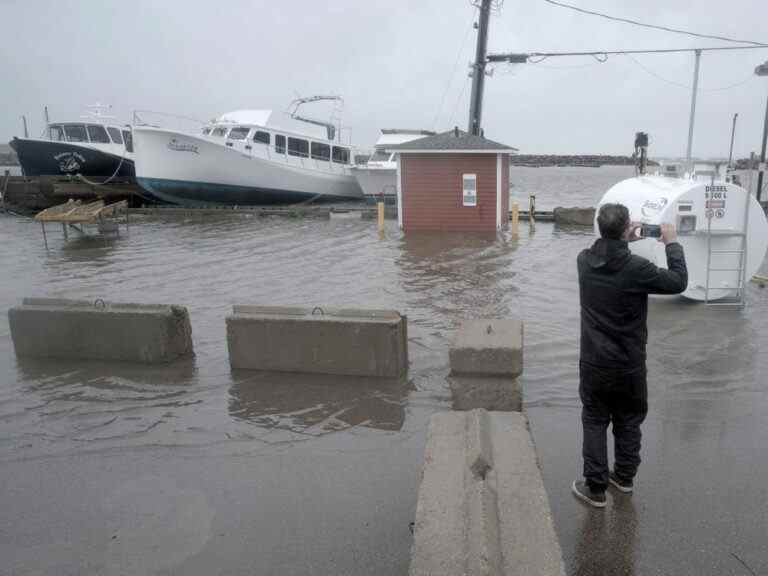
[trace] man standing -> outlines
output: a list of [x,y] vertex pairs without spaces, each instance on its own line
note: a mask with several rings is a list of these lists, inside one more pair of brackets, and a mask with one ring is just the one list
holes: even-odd
[[[630,252],[627,242],[636,240],[639,226],[631,223],[627,208],[620,204],[604,204],[599,211],[597,221],[601,237],[589,248],[580,253],[577,260],[579,277],[581,309],[580,382],[579,391],[582,405],[584,480],[573,481],[572,491],[579,498],[590,505],[601,508],[606,506],[605,492],[609,484],[623,493],[632,493],[633,481],[640,462],[641,435],[640,426],[647,412],[646,355],[648,294],[679,294],[687,288],[687,270],[682,246],[676,242],[676,231],[674,225],[662,224],[659,241],[665,243],[668,269],[659,268],[649,261]],[[614,437],[614,470],[609,472],[606,434],[610,422]]]

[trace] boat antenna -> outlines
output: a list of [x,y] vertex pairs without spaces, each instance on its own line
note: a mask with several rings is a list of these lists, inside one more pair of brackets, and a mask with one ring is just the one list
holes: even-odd
[[324,127],[326,128],[328,140],[334,140],[337,132],[337,127],[331,122],[322,121],[298,115],[299,108],[305,104],[321,101],[330,101],[343,102],[342,97],[335,95],[316,95],[307,97],[299,98],[294,99],[289,105],[290,117],[296,120]]

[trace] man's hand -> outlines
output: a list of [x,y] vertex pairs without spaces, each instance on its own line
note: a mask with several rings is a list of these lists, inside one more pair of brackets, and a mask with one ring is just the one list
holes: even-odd
[[640,230],[642,226],[642,222],[636,222],[632,221],[629,226],[629,230],[627,236],[627,242],[634,242],[643,238],[640,235]]
[[671,224],[661,224],[661,234],[659,240],[666,245],[677,241],[677,236],[676,229],[675,225]]

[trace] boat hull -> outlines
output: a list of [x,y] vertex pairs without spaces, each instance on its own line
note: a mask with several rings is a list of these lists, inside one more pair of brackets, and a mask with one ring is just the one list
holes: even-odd
[[363,191],[366,196],[395,196],[397,191],[396,189],[397,177],[396,167],[388,168],[359,166],[354,168],[354,173],[357,180]]
[[105,179],[111,176],[133,180],[135,176],[134,164],[133,160],[103,151],[72,143],[30,139],[22,139],[14,138],[9,144],[15,151],[25,176],[70,175],[79,174],[86,177],[92,177]]
[[276,154],[273,148],[251,142],[251,150],[224,146],[222,142],[170,130],[146,127],[134,127],[134,136],[137,183],[149,193],[162,201],[188,206],[286,204],[312,200],[319,201],[340,201],[362,199],[362,192],[348,166]]

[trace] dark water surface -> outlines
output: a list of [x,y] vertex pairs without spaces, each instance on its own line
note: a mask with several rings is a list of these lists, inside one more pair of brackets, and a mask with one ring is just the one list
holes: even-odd
[[[0,309],[5,310],[27,295],[185,304],[190,309],[196,358],[168,367],[16,361],[5,314],[0,319],[0,574],[405,574],[428,419],[432,412],[449,409],[448,344],[461,318],[519,316],[525,320],[525,400],[569,574],[743,574],[768,572],[768,291],[751,284],[744,312],[714,310],[675,298],[654,300],[650,309],[649,375],[650,413],[644,428],[643,462],[633,498],[613,499],[604,513],[589,512],[570,496],[569,483],[580,471],[580,429],[577,387],[578,321],[575,256],[592,241],[591,233],[538,224],[531,232],[526,224],[518,241],[508,236],[402,235],[392,222],[382,239],[372,223],[351,219],[320,221],[222,216],[136,220],[129,236],[107,242],[81,238],[65,243],[53,226],[46,254],[38,226],[20,218],[0,217]],[[396,308],[409,316],[411,370],[406,383],[328,377],[269,376],[229,372],[224,319],[234,303]],[[540,207],[593,203],[610,184],[632,173],[625,168],[598,169],[517,169],[511,174],[522,195],[536,189]],[[559,183],[548,196],[547,181]]]

